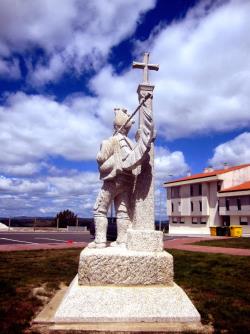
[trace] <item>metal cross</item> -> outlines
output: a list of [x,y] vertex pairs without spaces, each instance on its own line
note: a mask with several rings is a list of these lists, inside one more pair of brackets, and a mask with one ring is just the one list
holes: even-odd
[[149,70],[153,70],[158,71],[159,69],[159,65],[157,64],[149,64],[149,53],[144,53],[143,63],[137,62],[133,62],[133,63],[132,67],[135,68],[143,69],[143,83],[147,84],[149,83],[148,78],[148,72]]

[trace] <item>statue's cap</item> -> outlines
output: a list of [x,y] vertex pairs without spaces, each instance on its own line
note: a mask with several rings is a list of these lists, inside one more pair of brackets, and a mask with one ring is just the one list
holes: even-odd
[[[114,121],[114,125],[115,125],[119,127],[123,126],[128,120],[130,118],[130,114],[128,113],[127,109],[123,108],[117,108],[119,107],[115,108],[114,109],[115,117]],[[132,119],[125,125],[126,130],[127,129],[130,128],[134,122]]]

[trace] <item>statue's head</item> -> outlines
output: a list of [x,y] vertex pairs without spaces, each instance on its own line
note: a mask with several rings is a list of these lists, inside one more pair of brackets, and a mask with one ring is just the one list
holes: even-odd
[[114,120],[114,128],[115,130],[119,130],[127,121],[129,122],[124,126],[124,127],[120,132],[123,134],[127,134],[129,131],[131,127],[134,122],[132,119],[130,120],[128,121],[129,117],[130,117],[130,115],[127,110],[128,109],[120,108],[114,108],[115,117]]

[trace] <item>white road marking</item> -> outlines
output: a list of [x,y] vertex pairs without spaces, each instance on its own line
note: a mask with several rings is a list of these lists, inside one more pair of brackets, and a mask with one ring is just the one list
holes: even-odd
[[58,241],[62,242],[66,242],[68,241],[59,239],[47,238],[43,238],[39,237],[41,238],[37,237],[33,239],[38,239],[43,240],[41,239],[45,240]]
[[39,244],[37,243],[25,241],[22,241],[13,239],[5,238],[0,238],[0,239],[12,241],[22,243],[35,244]]

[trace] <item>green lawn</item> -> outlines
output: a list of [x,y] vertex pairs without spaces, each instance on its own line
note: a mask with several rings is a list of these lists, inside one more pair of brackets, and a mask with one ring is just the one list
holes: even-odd
[[[212,323],[215,327],[217,333],[249,333],[250,323],[250,264],[249,257],[244,257],[179,251],[171,250],[170,252],[174,255],[175,273],[175,282],[183,287],[201,314],[203,324]],[[80,250],[70,249],[68,250],[60,250],[17,252],[1,253],[0,266],[0,323],[1,333],[8,334],[23,333],[25,329],[29,327],[29,322],[40,307],[42,303],[32,292],[34,288],[44,286],[45,290],[44,295],[51,297],[62,281],[68,285],[77,272],[78,262]]]
[[44,296],[51,297],[59,287],[61,281],[68,285],[77,272],[79,254],[80,250],[69,249],[69,250],[28,251],[16,252],[11,252],[1,253],[0,260],[0,333],[9,334],[18,334],[23,333],[24,329],[28,327],[30,321],[43,303],[36,297],[32,293],[33,288],[40,287],[46,284]]
[[197,242],[196,241],[195,245],[209,246],[222,247],[235,248],[250,249],[250,238],[245,237],[241,237],[239,238],[233,238],[217,240],[209,240]]
[[199,253],[183,251],[171,250],[170,253],[174,256],[175,272],[175,280],[187,293],[194,303],[201,315],[203,323],[211,323],[215,328],[217,333],[249,333],[250,325],[250,257],[244,257],[217,254]]

